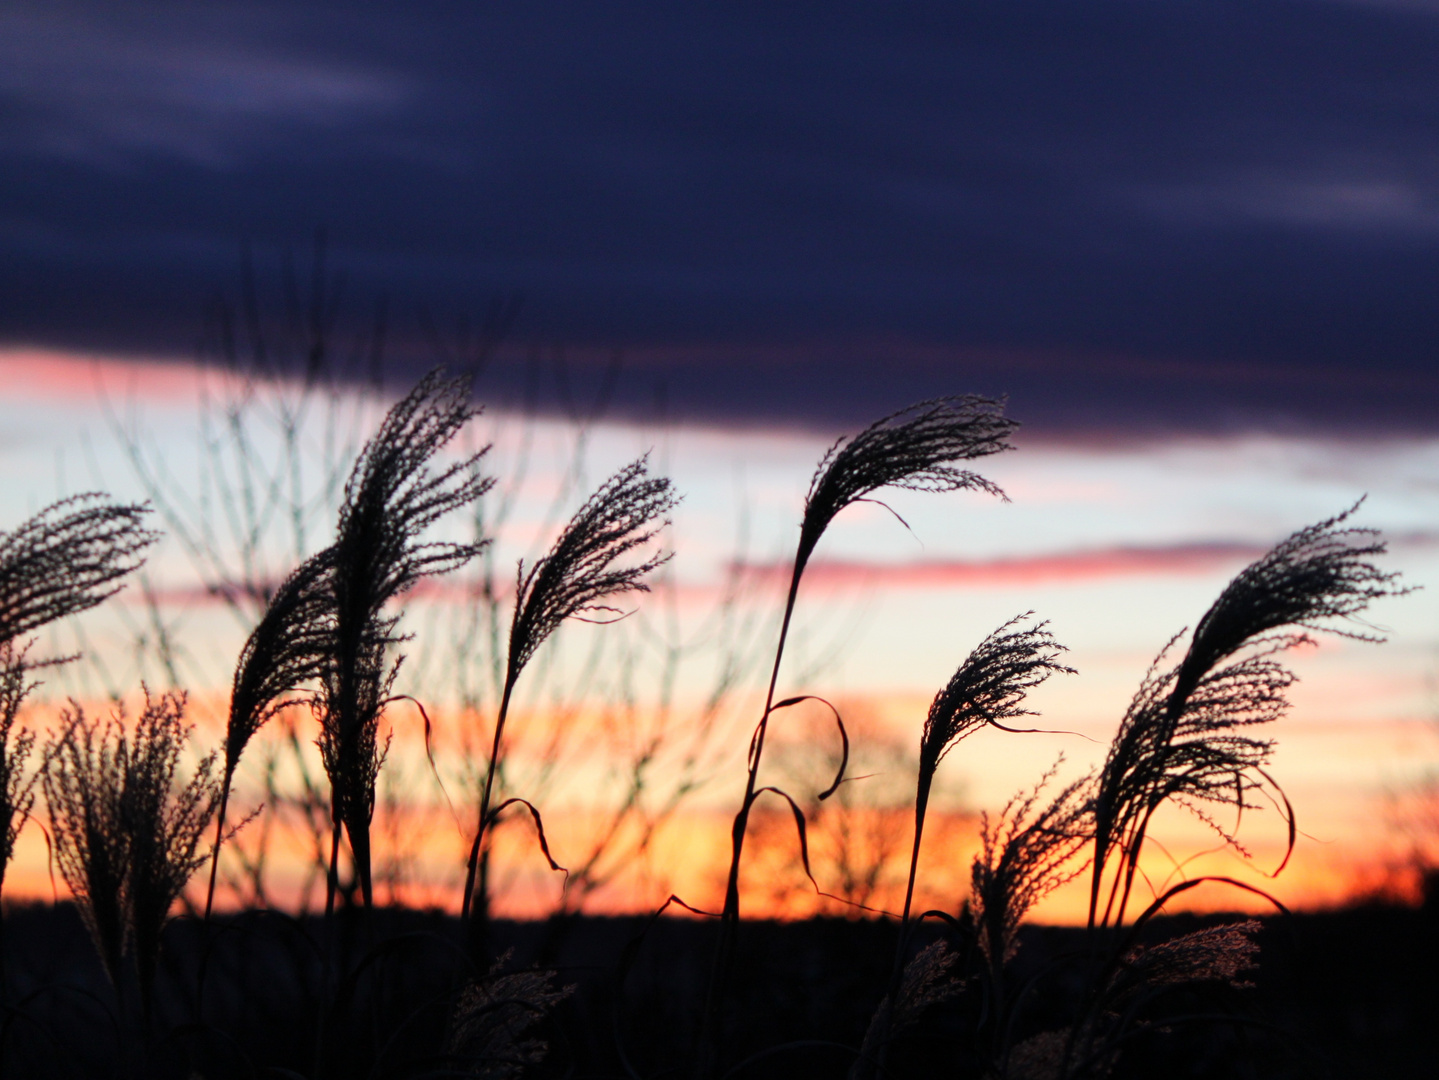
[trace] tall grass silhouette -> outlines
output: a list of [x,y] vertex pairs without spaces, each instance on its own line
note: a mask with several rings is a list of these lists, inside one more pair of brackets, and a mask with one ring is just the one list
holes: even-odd
[[901,923],[902,928],[909,922],[926,812],[935,776],[941,761],[965,736],[986,725],[1004,728],[1004,721],[1033,713],[1022,706],[1027,693],[1055,673],[1075,674],[1073,669],[1056,662],[1063,650],[1043,624],[1022,626],[1023,615],[995,630],[975,648],[932,702],[921,736],[914,814],[914,839]]
[[117,754],[124,762],[123,784],[119,800],[120,823],[127,840],[128,862],[125,889],[127,918],[143,1001],[149,1007],[160,951],[161,935],[170,911],[196,870],[205,863],[205,855],[199,851],[203,835],[221,800],[224,787],[217,773],[217,753],[212,752],[200,760],[183,783],[179,775],[180,756],[194,728],[184,723],[185,697],[172,693],[148,699],[129,736],[121,740]]
[[980,978],[991,1017],[989,1055],[1004,1070],[1010,1050],[1012,1004],[1006,989],[1006,968],[1017,953],[1019,926],[1037,903],[1063,885],[1083,874],[1088,861],[1076,859],[1093,837],[1092,775],[1063,786],[1045,802],[1042,797],[1057,771],[1057,764],[1029,791],[1011,800],[993,820],[985,813],[981,819],[981,850],[972,863],[969,901],[976,947],[982,960]]
[[336,643],[336,603],[334,585],[335,547],[329,547],[306,560],[276,589],[261,619],[242,648],[232,684],[224,752],[221,801],[217,817],[205,911],[208,920],[213,904],[220,851],[233,778],[245,747],[264,724],[289,702],[285,696],[318,678],[325,671]]
[[[1204,982],[1232,983],[1254,963],[1256,922],[1246,921],[1205,929],[1151,947],[1139,945],[1138,932],[1180,894],[1210,881],[1273,897],[1231,878],[1195,877],[1159,892],[1139,916],[1127,924],[1128,908],[1153,815],[1169,802],[1186,807],[1237,848],[1236,828],[1219,825],[1210,808],[1229,805],[1240,817],[1264,788],[1282,809],[1289,831],[1287,851],[1274,875],[1286,865],[1297,835],[1293,809],[1265,769],[1274,743],[1245,733],[1282,716],[1295,675],[1275,658],[1323,631],[1363,641],[1381,640],[1356,618],[1376,599],[1405,593],[1396,574],[1382,571],[1371,561],[1386,549],[1373,530],[1341,527],[1357,507],[1294,533],[1236,576],[1200,620],[1179,663],[1164,664],[1178,637],[1161,650],[1119,725],[1101,770],[1066,785],[1046,802],[1040,798],[1054,771],[981,827],[981,851],[973,863],[970,909],[990,1032],[985,1055],[995,1076],[1103,1077],[1111,1073],[1128,1041],[1148,1029],[1143,1014],[1173,988]],[[1036,901],[1088,869],[1091,951],[1079,972],[1086,988],[1068,1026],[1016,1041],[1019,1002],[1008,997],[1006,968],[1015,951],[1019,925]]]
[[[92,608],[116,593],[126,577],[142,564],[144,552],[159,536],[142,525],[147,507],[112,503],[101,493],[88,493],[54,503],[9,532],[0,533],[0,845],[0,890],[19,834],[30,815],[38,773],[27,778],[24,771],[35,742],[34,734],[15,727],[21,706],[34,685],[29,681],[28,647],[18,639],[54,621]],[[5,968],[0,954],[0,974]]]
[[398,641],[398,615],[388,612],[388,605],[423,577],[450,572],[468,561],[485,543],[422,542],[420,537],[430,525],[481,495],[493,482],[479,473],[478,464],[488,447],[433,473],[430,463],[478,411],[471,406],[465,380],[447,380],[436,370],[391,408],[376,434],[364,447],[346,485],[333,551],[333,569],[328,575],[333,593],[333,642],[319,664],[319,693],[314,705],[322,727],[318,743],[331,788],[333,825],[326,907],[331,912],[335,901],[341,828],[347,833],[366,908],[373,905],[369,829],[375,806],[375,782],[386,752],[377,732],[398,666],[388,655]]
[[[823,457],[809,486],[764,707],[750,744],[745,792],[731,831],[731,853],[717,949],[705,1008],[696,1075],[706,1077],[712,1069],[720,1000],[729,977],[735,935],[740,916],[739,880],[745,836],[752,807],[761,792],[758,782],[769,718],[776,706],[775,695],[785,647],[803,573],[827,527],[842,510],[856,502],[869,501],[876,490],[888,487],[917,491],[940,492],[971,489],[1002,497],[1002,490],[978,474],[954,465],[1013,448],[1006,440],[1018,424],[1004,415],[1002,402],[977,396],[963,396],[919,403],[884,417],[851,438],[838,440]],[[796,806],[796,821],[804,822]]]
[[[551,1068],[551,1049],[605,1057],[604,1036],[568,1039],[566,1025],[603,1005],[620,1065],[640,1077],[621,1044],[624,992],[644,931],[623,948],[614,984],[593,997],[557,982],[559,962],[516,968],[491,917],[489,854],[502,813],[528,810],[545,856],[556,870],[534,792],[513,792],[511,712],[521,677],[565,622],[617,620],[670,554],[655,546],[678,497],[642,456],[608,478],[581,504],[541,559],[519,563],[494,719],[463,870],[462,921],[374,940],[391,913],[375,912],[370,829],[388,744],[381,729],[401,659],[400,604],[422,578],[458,569],[487,542],[427,541],[426,531],[488,490],[479,453],[438,461],[475,413],[466,384],[435,372],[391,408],[358,457],[343,489],[334,540],[271,589],[235,663],[223,746],[185,766],[191,729],[182,692],[150,696],[132,722],[120,707],[99,716],[72,700],[37,756],[35,735],[19,726],[34,670],[24,635],[112,596],[155,537],[142,527],[145,509],[87,496],[54,505],[0,540],[0,877],[41,790],[57,865],[121,1007],[116,1030],[134,1024],[126,1003],[139,995],[147,1058],[120,1066],[138,1073],[162,1059],[197,1075],[215,1072],[185,1047],[226,1039],[212,1015],[230,997],[252,1008],[249,947],[267,932],[248,914],[195,928],[196,968],[159,962],[186,933],[167,924],[193,875],[210,861],[204,911],[210,918],[226,825],[237,769],[264,726],[290,705],[310,704],[328,787],[312,785],[317,860],[327,886],[322,945],[304,919],[272,921],[293,949],[253,955],[260,981],[290,970],[298,991],[282,1005],[305,1048],[285,1065],[240,1061],[238,1072],[283,1071],[313,1051],[313,1076],[445,1073],[515,1078]],[[668,1072],[687,1059],[697,1077],[738,1076],[779,1053],[844,1051],[851,1078],[910,1074],[913,1046],[945,1042],[949,1071],[996,1080],[1076,1080],[1115,1073],[1136,1041],[1219,1015],[1177,1012],[1170,1002],[1198,986],[1236,988],[1257,962],[1256,920],[1206,926],[1155,944],[1145,936],[1167,904],[1213,877],[1155,887],[1153,900],[1134,916],[1151,822],[1164,805],[1185,806],[1236,845],[1238,827],[1219,824],[1219,811],[1248,812],[1265,794],[1282,810],[1294,849],[1294,812],[1266,769],[1275,744],[1256,732],[1284,714],[1294,677],[1282,656],[1320,631],[1378,641],[1361,617],[1371,602],[1408,591],[1374,562],[1385,550],[1376,533],[1347,525],[1355,508],[1293,534],[1236,576],[1199,621],[1181,653],[1176,636],[1141,681],[1098,771],[1061,782],[1058,764],[994,815],[984,814],[959,914],[913,910],[929,879],[920,859],[939,765],[972,733],[987,727],[1013,733],[1034,689],[1065,667],[1063,648],[1032,613],[1006,622],[980,641],[932,700],[919,733],[910,854],[902,907],[874,956],[846,956],[836,963],[863,978],[850,1041],[813,1038],[742,1050],[724,1010],[743,993],[749,1009],[767,1009],[769,987],[735,980],[742,854],[751,813],[764,793],[783,799],[797,825],[801,865],[813,883],[805,807],[761,773],[769,719],[811,695],[779,698],[780,669],[803,575],[835,517],[885,488],[1003,493],[962,463],[1007,449],[1013,425],[996,400],[967,397],[919,403],[831,446],[811,480],[778,633],[762,711],[749,742],[745,793],[731,825],[724,899],[711,964],[688,984],[702,1005],[697,1030],[677,1028]],[[1017,966],[1023,926],[1055,888],[1089,874],[1084,948]],[[358,957],[338,943],[345,923],[336,911],[341,842],[347,836],[370,945]],[[846,780],[852,730],[835,710],[841,745],[826,799]],[[39,990],[8,1011],[0,1052],[29,1016]],[[236,940],[241,964],[210,964]],[[300,729],[283,717],[297,752]],[[402,1063],[398,1045],[422,1047]],[[745,1014],[762,1031],[769,1017]]]
[[[1231,805],[1240,813],[1249,805],[1246,797],[1268,779],[1264,771],[1274,743],[1242,733],[1275,720],[1289,708],[1286,692],[1296,677],[1275,657],[1311,639],[1303,631],[1332,633],[1363,641],[1381,640],[1373,632],[1345,628],[1374,600],[1399,593],[1397,574],[1382,572],[1370,560],[1386,551],[1373,529],[1340,528],[1357,506],[1297,532],[1235,577],[1198,623],[1180,663],[1163,667],[1171,642],[1155,662],[1130,705],[1110,748],[1094,794],[1094,842],[1088,921],[1094,927],[1123,921],[1149,825],[1160,805],[1177,801],[1214,824],[1206,806]],[[1226,842],[1234,839],[1221,825],[1213,825]],[[1118,861],[1104,895],[1105,874]],[[1295,838],[1290,814],[1290,850]]]
[[479,949],[489,905],[484,853],[487,837],[498,815],[508,806],[522,802],[533,815],[551,865],[538,811],[525,800],[512,798],[494,807],[495,784],[503,753],[505,728],[513,692],[523,670],[546,639],[569,618],[621,615],[610,600],[628,593],[649,591],[645,578],[669,557],[658,553],[627,563],[624,558],[651,543],[678,500],[669,480],[649,474],[647,457],[627,465],[603,483],[574,514],[547,554],[527,569],[519,566],[503,688],[480,800],[476,834],[469,853],[461,909],[463,917],[472,917],[472,943]]
[[33,808],[37,774],[26,775],[26,766],[35,743],[35,733],[16,726],[20,708],[31,689],[24,652],[8,641],[0,645],[0,889],[3,889],[5,874],[14,852],[16,841]]
[[42,783],[54,845],[55,862],[71,894],[112,984],[120,987],[127,932],[125,916],[129,843],[122,806],[126,766],[122,729],[117,719],[102,721],[88,719],[77,705],[62,713],[65,729],[46,745]]
[[[904,980],[918,976],[905,973],[912,905],[918,871],[925,819],[933,784],[940,762],[965,737],[988,724],[1008,731],[1005,721],[1033,713],[1022,706],[1027,693],[1055,673],[1075,673],[1056,659],[1063,650],[1046,628],[1046,624],[1022,625],[1031,613],[1010,620],[986,637],[961,664],[944,688],[935,694],[921,734],[915,799],[912,849],[889,989],[865,1038],[865,1051],[851,1075],[858,1078],[883,1072],[889,1042],[893,1038],[905,998]],[[988,855],[992,841],[986,831],[985,850]],[[1007,883],[1011,874],[1001,870]]]
[[0,642],[12,641],[50,622],[92,608],[122,588],[124,578],[142,564],[142,551],[159,537],[141,524],[148,510],[145,506],[113,504],[100,494],[90,493],[62,500],[41,511],[14,530],[0,535]]

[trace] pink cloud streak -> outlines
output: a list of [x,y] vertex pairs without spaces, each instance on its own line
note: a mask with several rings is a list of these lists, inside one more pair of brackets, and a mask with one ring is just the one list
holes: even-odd
[[[1254,560],[1267,551],[1267,547],[1241,542],[1199,542],[1151,547],[1118,547],[981,560],[924,560],[890,565],[856,560],[816,560],[806,569],[805,584],[832,587],[879,585],[900,588],[959,587],[989,587],[1092,580],[1144,575],[1197,574]],[[745,564],[742,572],[761,578],[789,578],[789,563]]]

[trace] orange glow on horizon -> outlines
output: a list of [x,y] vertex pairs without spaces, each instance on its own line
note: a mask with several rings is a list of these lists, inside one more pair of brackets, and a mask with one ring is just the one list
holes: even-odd
[[[567,795],[539,801],[549,847],[568,875],[547,867],[528,814],[514,813],[495,834],[492,855],[493,911],[502,918],[540,919],[559,909],[603,915],[653,912],[671,893],[702,911],[719,908],[728,864],[731,812],[721,806],[694,806],[657,817],[615,815],[614,807]],[[795,824],[787,806],[759,804],[752,816],[742,871],[742,910],[747,918],[798,919],[819,915],[865,918],[901,909],[914,816],[908,800],[867,803],[865,789],[846,786],[857,802],[806,803],[808,847],[815,884],[805,876]],[[1252,856],[1245,860],[1189,816],[1174,811],[1158,820],[1129,913],[1131,919],[1158,893],[1179,881],[1210,875],[1241,879],[1297,910],[1335,907],[1363,896],[1416,899],[1398,838],[1344,832],[1319,845],[1302,836],[1290,864],[1276,880],[1264,876],[1283,858],[1283,837],[1277,821],[1247,823],[1242,837]],[[429,769],[419,725],[397,721],[390,762],[383,773],[372,831],[377,902],[457,911],[475,810],[456,756],[463,742],[456,728],[484,731],[484,717],[444,708],[432,711],[439,768],[449,779],[442,794]],[[322,907],[329,806],[299,800],[285,767],[275,774],[283,790],[280,803],[251,819],[224,857],[220,908],[261,905],[312,911]],[[964,810],[938,809],[927,818],[915,909],[957,910],[968,889],[970,865],[978,850],[978,816]],[[46,901],[65,892],[63,882],[53,884],[45,838],[33,825],[22,832],[5,884],[7,902]],[[1220,884],[1205,884],[1172,901],[1168,911],[1273,911],[1260,896]],[[289,731],[276,720],[247,753],[232,806],[231,823],[244,820],[262,800],[254,769]],[[1086,875],[1042,901],[1030,921],[1071,925],[1085,922],[1088,894]],[[223,695],[192,696],[198,754],[222,742]],[[605,743],[602,710],[583,709],[565,716],[568,737],[598,748]],[[873,719],[853,707],[861,739],[879,738],[886,711],[916,712],[922,702],[903,698],[872,703]],[[43,737],[61,722],[56,702],[28,706],[21,720]],[[799,724],[776,735],[777,766],[788,745],[806,746],[814,731]],[[308,709],[292,710],[301,749],[311,754]],[[517,730],[557,722],[539,711],[515,713]],[[203,871],[191,882],[190,904],[203,904]],[[262,848],[267,872],[259,884],[244,867],[257,865]],[[109,716],[113,705],[83,705],[89,716]],[[323,776],[312,758],[312,777],[325,791]]]
[[[672,894],[696,909],[718,911],[729,856],[729,815],[716,812],[688,812],[664,822],[613,878],[601,873],[595,887],[577,888],[574,878],[546,867],[529,816],[520,816],[498,831],[492,854],[493,912],[501,918],[544,919],[559,909],[603,916],[652,913]],[[792,817],[785,812],[753,817],[742,874],[741,909],[745,918],[791,920],[823,915],[856,918],[895,916],[902,905],[910,825],[892,830],[898,842],[880,866],[871,891],[856,893],[837,861],[834,832],[812,821],[808,839],[818,890],[803,874]],[[1268,891],[1292,911],[1327,909],[1376,896],[1399,902],[1417,902],[1415,883],[1399,861],[1363,851],[1320,851],[1302,847],[1279,878],[1267,881],[1256,869],[1281,853],[1266,843],[1248,864],[1230,851],[1148,850],[1142,864],[1142,883],[1127,912],[1131,920],[1167,885],[1208,875],[1237,878]],[[468,840],[446,810],[429,807],[378,813],[372,830],[376,903],[458,912]],[[293,912],[323,909],[325,833],[300,828],[292,815],[267,829],[263,818],[250,822],[235,844],[252,860],[261,841],[267,848],[268,869],[262,893],[256,893],[231,851],[225,858],[217,910],[266,905]],[[978,851],[978,821],[969,815],[929,815],[914,910],[957,911],[966,894],[970,863]],[[67,895],[57,872],[52,882],[44,838],[31,826],[22,833],[5,885],[6,903],[49,902]],[[601,815],[575,809],[544,815],[546,834],[556,859],[575,873],[591,850]],[[1276,907],[1256,895],[1218,883],[1199,886],[1168,904],[1165,911],[1273,913]],[[1088,910],[1087,872],[1040,903],[1026,921],[1051,925],[1083,925]],[[202,868],[191,881],[187,902],[193,911],[203,905],[205,874]],[[849,852],[853,864],[866,865],[863,841]],[[1183,878],[1172,876],[1173,856],[1185,862]],[[350,879],[352,868],[345,854],[341,878]],[[886,823],[912,817],[906,807]]]

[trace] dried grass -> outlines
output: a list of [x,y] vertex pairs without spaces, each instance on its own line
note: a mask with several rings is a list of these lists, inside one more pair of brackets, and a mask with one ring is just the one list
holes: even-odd
[[485,977],[469,984],[461,993],[454,1014],[449,1054],[465,1075],[490,1080],[517,1080],[543,1061],[550,1047],[534,1030],[551,1016],[556,1006],[575,992],[575,986],[553,986],[557,971],[542,969],[505,973],[503,969],[512,955],[512,949],[499,958]]
[[223,788],[211,858],[211,871],[205,906],[207,919],[212,909],[221,846],[232,781],[243,751],[254,734],[287,702],[286,696],[322,674],[334,648],[336,637],[334,579],[335,548],[325,549],[306,560],[273,592],[264,614],[243,646],[233,679],[224,750]]
[[796,578],[807,562],[828,525],[842,509],[884,487],[936,492],[972,489],[1003,497],[1001,489],[975,472],[954,467],[953,462],[971,460],[1013,448],[1006,440],[1019,424],[1003,415],[1003,401],[972,395],[923,401],[884,417],[851,438],[838,440],[822,459],[808,489],[796,558]]
[[52,621],[96,606],[119,590],[122,579],[143,563],[142,553],[159,535],[142,527],[146,506],[111,504],[103,494],[89,493],[62,500],[41,511],[11,532],[0,534],[0,642],[11,641]]
[[1092,776],[1069,783],[1041,807],[1040,797],[1057,770],[1057,765],[1031,791],[1010,801],[995,819],[981,814],[981,851],[972,864],[971,905],[980,947],[995,978],[1015,953],[1017,931],[1026,914],[1042,899],[1083,872],[1088,863],[1075,864],[1075,857],[1093,838]]
[[[377,433],[364,447],[347,482],[333,550],[334,641],[319,670],[320,690],[315,707],[322,728],[318,743],[331,790],[336,849],[341,825],[348,835],[366,906],[372,903],[369,830],[375,807],[375,782],[385,754],[378,732],[380,716],[388,700],[398,664],[389,663],[388,650],[402,639],[397,633],[398,615],[387,613],[388,604],[424,577],[455,570],[483,548],[484,543],[420,542],[423,531],[442,517],[481,496],[493,482],[478,472],[479,461],[489,447],[433,473],[429,463],[475,414],[465,380],[445,380],[438,371],[432,373],[390,410]],[[334,906],[334,851],[327,907]]]
[[[1180,663],[1163,667],[1170,643],[1157,659],[1132,702],[1109,751],[1095,794],[1095,837],[1089,921],[1092,926],[1122,921],[1149,821],[1161,804],[1172,800],[1189,807],[1214,826],[1225,840],[1234,843],[1234,833],[1216,824],[1205,805],[1232,805],[1238,814],[1251,805],[1246,795],[1260,787],[1273,743],[1238,732],[1276,720],[1288,707],[1286,692],[1296,677],[1274,657],[1310,639],[1302,631],[1326,632],[1364,641],[1380,640],[1372,631],[1333,625],[1336,619],[1351,622],[1375,599],[1403,593],[1395,574],[1380,571],[1370,560],[1386,550],[1373,530],[1339,527],[1357,507],[1295,533],[1234,578],[1198,624]],[[1104,907],[1100,907],[1102,876],[1116,856],[1121,860]]]
[[61,714],[65,726],[45,747],[42,783],[54,845],[54,858],[113,985],[119,986],[127,933],[125,913],[130,841],[122,809],[127,753],[122,727],[117,716],[104,721],[87,718],[76,702]]
[[203,834],[220,802],[223,789],[215,751],[200,759],[187,781],[179,778],[180,759],[193,728],[184,723],[184,694],[172,693],[148,699],[128,739],[121,741],[119,754],[124,760],[123,788],[120,799],[121,824],[128,840],[128,871],[126,879],[126,914],[142,990],[147,1001],[154,978],[162,931],[172,908],[193,875],[207,859],[199,850]]
[[169,694],[150,698],[128,735],[121,710],[105,721],[87,717],[75,702],[62,715],[66,726],[47,744],[42,780],[55,846],[56,861],[113,984],[119,987],[122,958],[132,951],[147,1004],[160,951],[160,936],[171,908],[206,857],[198,853],[202,836],[220,801],[221,789],[215,752],[202,759],[186,782],[179,781],[179,761],[192,729],[184,724],[184,695]]
[[[603,483],[575,513],[547,554],[527,570],[521,563],[517,571],[516,601],[510,630],[505,679],[480,801],[476,833],[470,852],[462,901],[462,915],[475,912],[477,926],[489,915],[485,881],[478,876],[486,834],[493,824],[495,784],[503,750],[503,737],[513,691],[524,668],[540,646],[569,618],[591,615],[618,616],[622,613],[607,600],[633,592],[648,592],[645,578],[670,557],[658,552],[633,564],[620,561],[649,544],[668,522],[667,516],[679,500],[669,479],[649,475],[647,455],[627,465]],[[540,831],[541,846],[545,846],[539,812],[526,802]]]
[[[973,395],[923,401],[882,418],[853,437],[839,439],[821,459],[808,489],[792,573],[764,707],[750,744],[746,791],[731,830],[732,849],[719,938],[703,1015],[698,1075],[707,1076],[714,1066],[718,1009],[730,969],[740,913],[739,876],[749,817],[757,796],[769,790],[790,802],[794,810],[804,860],[808,864],[803,817],[793,799],[781,790],[757,786],[768,722],[776,704],[778,677],[803,572],[828,526],[845,507],[870,498],[881,487],[936,492],[975,489],[1003,498],[1003,492],[985,477],[954,465],[1012,448],[1007,439],[1018,424],[1003,415],[1003,402]],[[843,765],[830,791],[843,781]],[[841,737],[847,740],[841,719]]]
[[16,729],[19,710],[34,684],[30,683],[24,651],[8,641],[0,644],[0,888],[3,888],[4,878],[20,832],[29,818],[33,807],[38,774],[25,775],[25,768],[35,743],[35,734],[23,728]]

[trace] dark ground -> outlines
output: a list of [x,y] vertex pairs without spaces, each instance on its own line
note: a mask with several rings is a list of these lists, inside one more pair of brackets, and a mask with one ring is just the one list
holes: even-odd
[[[126,986],[122,1011],[72,906],[13,908],[5,920],[6,988],[2,1073],[7,1077],[314,1077],[321,1024],[317,1001],[336,1002],[323,1021],[327,1060],[317,1072],[333,1077],[502,1076],[686,1077],[714,939],[714,925],[690,919],[661,919],[642,937],[643,919],[585,918],[562,922],[495,925],[495,952],[514,950],[507,971],[552,965],[577,991],[527,1034],[551,1044],[545,1063],[522,1074],[502,1065],[464,1072],[444,1050],[455,991],[468,968],[457,921],[438,914],[397,910],[378,911],[369,930],[360,916],[347,917],[337,948],[350,975],[333,987],[324,986],[323,925],[260,911],[221,919],[207,931],[190,919],[171,924],[148,1035],[134,986]],[[1252,988],[1182,990],[1165,1003],[1166,1031],[1152,1027],[1127,1041],[1115,1077],[1433,1078],[1439,1068],[1439,904],[1420,909],[1373,907],[1266,919]],[[844,1076],[853,1057],[831,1043],[858,1046],[887,979],[896,930],[885,923],[818,920],[793,924],[747,923],[722,1046],[725,1065],[737,1077]],[[1062,1027],[1079,991],[1065,956],[1083,949],[1084,934],[1071,928],[1026,929],[1015,965],[1015,989],[1037,974],[1016,1036]],[[984,1018],[975,1002],[963,998],[930,1010],[888,1063],[894,1076],[982,1076],[968,1033]],[[1221,920],[1179,916],[1155,921],[1150,937],[1164,938]]]

